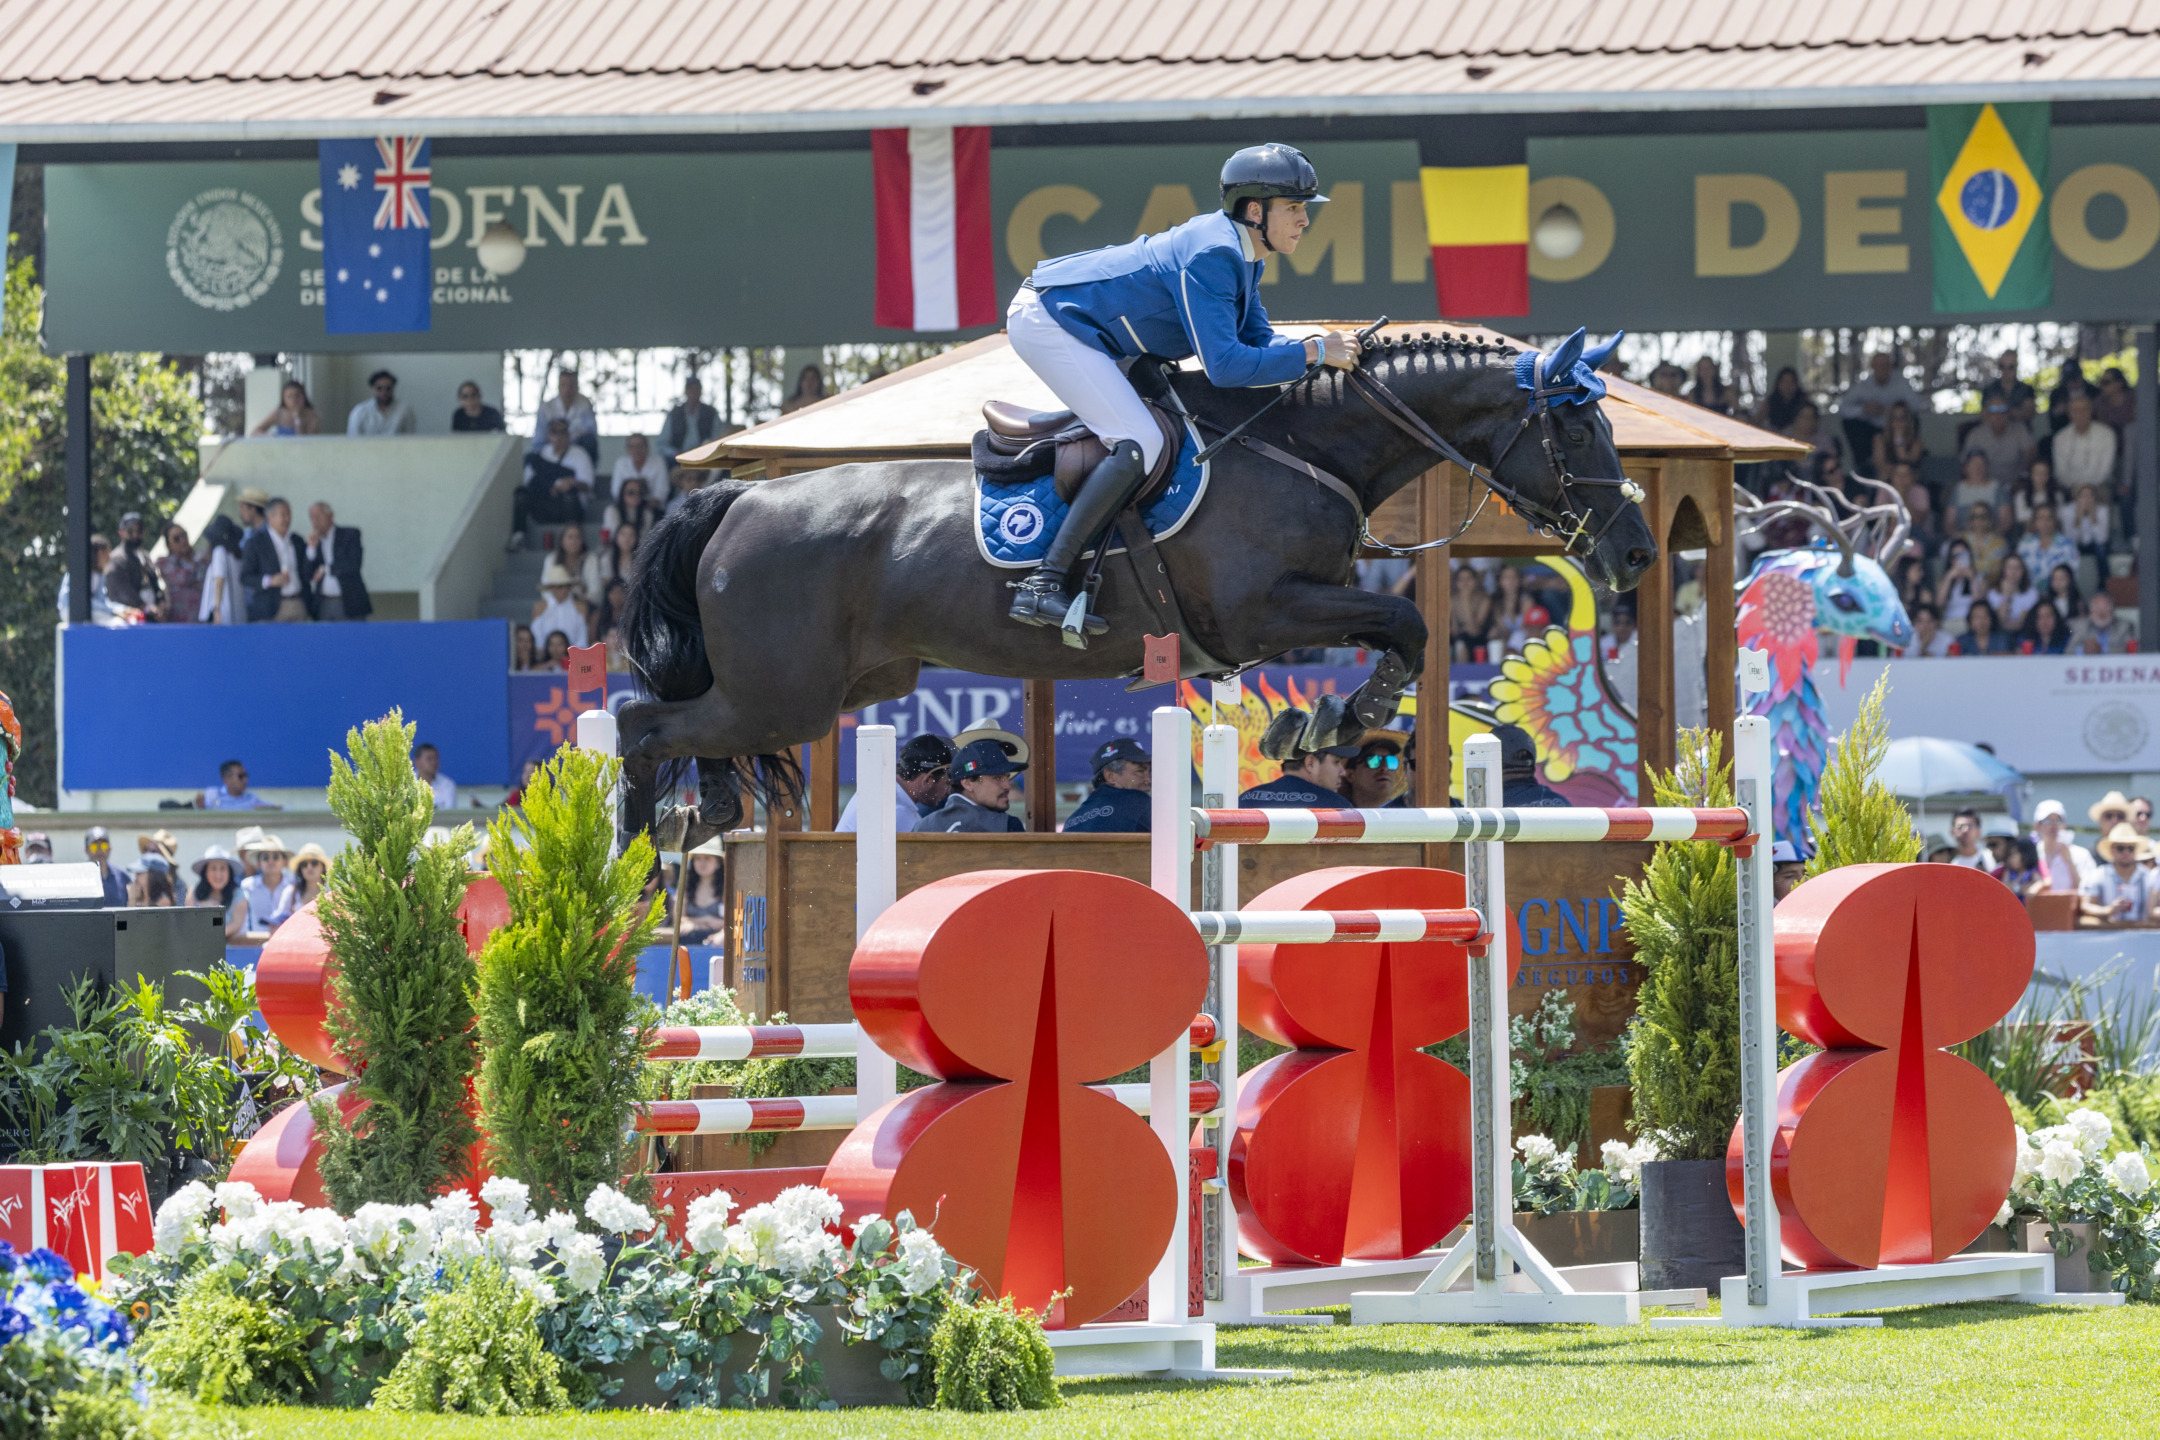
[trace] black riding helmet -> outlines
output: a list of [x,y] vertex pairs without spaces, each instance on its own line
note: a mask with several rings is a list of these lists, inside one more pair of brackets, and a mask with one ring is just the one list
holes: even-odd
[[1308,159],[1297,148],[1271,143],[1242,149],[1228,158],[1221,173],[1222,209],[1237,223],[1262,231],[1238,215],[1242,205],[1246,200],[1280,198],[1303,201],[1312,206],[1326,203],[1328,198],[1320,194],[1317,173]]

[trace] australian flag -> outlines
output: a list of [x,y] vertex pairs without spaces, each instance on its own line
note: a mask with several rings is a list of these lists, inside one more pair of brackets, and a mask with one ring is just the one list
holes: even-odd
[[429,331],[431,323],[430,145],[424,137],[391,137],[368,140],[326,140],[319,142],[326,329],[331,334]]

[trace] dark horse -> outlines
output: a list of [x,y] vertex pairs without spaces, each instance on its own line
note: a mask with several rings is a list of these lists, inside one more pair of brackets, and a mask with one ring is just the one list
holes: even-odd
[[[740,823],[739,776],[756,789],[797,784],[786,751],[827,734],[841,714],[911,694],[924,662],[1013,678],[1131,677],[1141,670],[1143,634],[1159,625],[1122,557],[1105,563],[1098,605],[1111,630],[1084,652],[1067,647],[1057,630],[1009,622],[1009,575],[978,556],[971,464],[944,460],[852,464],[758,483],[724,480],[696,492],[645,539],[623,626],[629,658],[647,693],[619,712],[629,831],[652,823],[662,763],[700,756],[699,830]],[[1594,403],[1555,405],[1541,416],[1515,378],[1513,350],[1461,338],[1430,336],[1375,343],[1360,369],[1416,417],[1384,417],[1384,401],[1332,369],[1297,385],[1247,433],[1348,483],[1366,516],[1438,459],[1414,432],[1420,421],[1494,475],[1519,512],[1573,522],[1578,556],[1609,589],[1630,590],[1659,554],[1643,515],[1622,493],[1611,427]],[[1252,665],[1297,647],[1356,645],[1384,652],[1382,663],[1353,697],[1324,716],[1315,744],[1332,744],[1386,718],[1422,666],[1428,630],[1411,600],[1350,588],[1363,518],[1344,497],[1278,460],[1234,442],[1214,457],[1208,490],[1191,522],[1160,547],[1188,623],[1182,651],[1187,675]],[[1208,439],[1246,419],[1281,392],[1216,388],[1196,373],[1171,372],[1171,384]]]

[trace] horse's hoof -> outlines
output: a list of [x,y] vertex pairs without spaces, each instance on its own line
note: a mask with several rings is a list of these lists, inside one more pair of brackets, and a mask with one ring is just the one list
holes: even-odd
[[1351,708],[1361,726],[1368,729],[1385,726],[1397,716],[1401,694],[1367,695],[1362,687],[1352,698]]
[[681,853],[686,849],[685,836],[693,812],[687,807],[670,806],[659,813],[652,827],[652,838],[657,851],[669,853]]
[[1272,718],[1259,742],[1260,753],[1266,758],[1279,764],[1288,764],[1297,750],[1309,718],[1303,711],[1286,707]]

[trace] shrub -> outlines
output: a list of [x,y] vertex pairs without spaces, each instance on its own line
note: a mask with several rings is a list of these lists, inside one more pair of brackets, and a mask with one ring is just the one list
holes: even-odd
[[291,1404],[309,1397],[317,1385],[309,1350],[319,1321],[299,1317],[263,1298],[236,1294],[229,1273],[209,1269],[182,1290],[171,1308],[158,1315],[137,1343],[136,1355],[162,1386],[207,1404],[238,1405]]
[[363,1203],[416,1204],[466,1178],[476,1130],[466,1105],[478,1059],[469,987],[472,971],[457,913],[466,890],[473,832],[465,825],[439,844],[424,840],[434,817],[432,794],[410,766],[414,730],[396,711],[347,735],[351,763],[333,753],[328,804],[354,838],[331,868],[318,911],[334,962],[330,986],[333,1002],[325,1028],[356,1075],[347,1091],[368,1103],[348,1124],[331,1099],[310,1102],[326,1148],[320,1172],[332,1204],[347,1214]]
[[375,1396],[375,1407],[391,1412],[451,1412],[493,1416],[529,1414],[568,1408],[569,1400],[554,1357],[547,1352],[535,1324],[543,1305],[532,1290],[518,1284],[500,1262],[484,1259],[463,1263],[452,1276],[449,1289],[425,1301],[425,1318],[413,1329],[410,1347]]
[[1054,1358],[1036,1314],[1016,1310],[1010,1296],[951,1307],[937,1326],[930,1343],[935,1370],[936,1404],[939,1408],[970,1411],[1045,1409],[1062,1404],[1054,1376]]
[[660,911],[644,894],[655,853],[643,834],[613,858],[610,796],[619,780],[618,760],[568,748],[542,768],[526,788],[522,808],[505,811],[489,829],[489,866],[504,887],[512,919],[489,938],[478,964],[478,1024],[485,1055],[480,1078],[481,1107],[494,1171],[529,1185],[537,1207],[574,1209],[597,1185],[619,1183],[632,1165],[630,1130],[652,1026],[634,990],[637,955],[651,940]]
[[[1624,883],[1621,899],[1626,928],[1646,971],[1627,1045],[1636,1132],[1653,1138],[1666,1158],[1692,1160],[1723,1158],[1739,1112],[1740,1080],[1735,862],[1729,850],[1712,840],[1659,843],[1639,880]],[[1720,807],[1733,805],[1730,771],[1715,732],[1686,729],[1679,734],[1680,762],[1671,773],[1652,776],[1658,806]]]
[[1841,866],[1860,863],[1906,863],[1918,859],[1921,842],[1906,808],[1889,786],[1873,778],[1890,741],[1883,713],[1889,679],[1886,670],[1859,708],[1855,720],[1836,745],[1819,783],[1817,816],[1809,825],[1816,848],[1806,865],[1807,879]]

